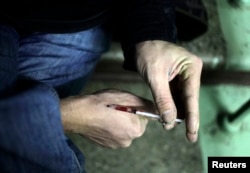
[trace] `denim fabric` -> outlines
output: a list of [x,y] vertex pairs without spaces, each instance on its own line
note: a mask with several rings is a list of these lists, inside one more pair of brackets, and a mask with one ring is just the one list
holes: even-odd
[[12,29],[5,26],[0,26],[0,97],[2,93],[3,95],[3,91],[6,90],[11,87],[17,78],[18,74],[17,61],[16,56],[17,58],[18,48],[18,34]]
[[23,77],[38,80],[54,86],[59,94],[61,98],[69,95],[76,94],[82,89],[82,85],[84,85],[92,72],[93,68],[97,63],[101,53],[107,50],[107,46],[109,41],[109,36],[102,27],[96,27],[89,30],[72,34],[50,34],[34,33],[26,37],[21,38],[19,51],[18,66],[19,74]]
[[61,122],[59,101],[60,97],[64,97],[78,93],[90,75],[100,56],[107,48],[109,38],[102,29],[102,27],[96,27],[83,32],[64,34],[53,34],[35,33],[21,37],[11,28],[6,26],[0,25],[0,173],[84,173],[84,157],[78,148],[65,136]]

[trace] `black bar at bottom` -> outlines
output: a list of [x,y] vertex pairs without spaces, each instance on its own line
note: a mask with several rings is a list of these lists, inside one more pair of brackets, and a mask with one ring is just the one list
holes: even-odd
[[227,170],[232,172],[243,173],[250,173],[250,157],[208,157],[208,173],[220,173],[223,171],[227,171]]

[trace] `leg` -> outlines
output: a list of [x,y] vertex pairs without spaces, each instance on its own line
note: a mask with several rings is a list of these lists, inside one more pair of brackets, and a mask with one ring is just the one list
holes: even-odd
[[86,31],[68,34],[53,34],[35,33],[21,39],[18,62],[19,66],[19,72],[22,77],[29,78],[44,82],[53,86],[57,90],[60,97],[64,97],[77,94],[81,91],[83,86],[86,82],[99,59],[100,55],[107,50],[109,43],[109,35],[104,31],[103,27],[99,26]]
[[6,26],[0,25],[0,82],[0,136],[0,172],[7,173],[24,173],[29,172],[46,173],[83,172],[78,160],[75,154],[69,146],[65,138],[61,124],[59,107],[58,102],[58,98],[53,89],[44,83],[28,80],[19,79],[17,71],[18,67],[17,63],[18,41],[18,34],[12,29]]
[[34,81],[20,80],[16,84],[16,89],[10,96],[0,99],[0,120],[0,136],[1,140],[0,145],[0,164],[1,162],[0,172],[23,173],[29,172],[44,173],[58,173],[71,172],[69,173],[83,172],[82,168],[79,164],[79,162],[83,162],[83,158],[76,157],[75,153],[73,151],[69,146],[64,135],[60,117],[60,113],[57,96],[53,89],[45,84]]
[[[76,67],[68,69],[69,74],[64,73],[60,75],[64,70],[59,67],[64,65],[61,61],[55,61],[50,63],[45,60],[50,60],[54,58],[43,58],[47,56],[41,53],[48,49],[44,48],[39,51],[39,47],[32,47],[32,41],[39,43],[38,38],[34,36],[34,40],[29,37],[21,39],[21,44],[19,49],[17,42],[18,38],[12,36],[17,34],[13,31],[8,31],[0,32],[0,59],[1,63],[0,70],[0,94],[5,95],[0,98],[0,144],[0,172],[8,172],[17,173],[27,172],[46,173],[83,172],[81,164],[83,164],[83,158],[81,154],[73,144],[65,137],[61,123],[59,105],[59,99],[53,87],[61,86],[84,75],[82,72],[78,77]],[[60,52],[58,57],[54,57],[60,59],[62,57],[61,50],[56,50]],[[17,60],[17,50],[19,50],[19,56]],[[51,56],[51,51],[46,54]],[[50,40],[47,45],[51,45]],[[42,39],[41,43],[45,43]],[[28,44],[28,40],[31,39]],[[86,70],[89,72],[92,70]]]

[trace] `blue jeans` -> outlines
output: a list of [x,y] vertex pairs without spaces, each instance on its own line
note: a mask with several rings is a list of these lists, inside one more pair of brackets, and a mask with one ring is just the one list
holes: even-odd
[[79,93],[87,80],[99,59],[100,55],[107,50],[109,43],[109,36],[100,25],[85,31],[75,33],[59,34],[34,33],[20,36],[13,28],[4,25],[0,25],[0,173],[84,173],[84,157],[78,148],[65,136],[61,121],[59,102],[61,98]]

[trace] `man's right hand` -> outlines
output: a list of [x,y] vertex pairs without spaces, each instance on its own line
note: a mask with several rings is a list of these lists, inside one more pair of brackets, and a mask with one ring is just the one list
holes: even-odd
[[172,129],[175,125],[175,120],[178,116],[185,119],[186,127],[186,137],[191,142],[196,142],[198,138],[199,123],[200,119],[199,103],[200,81],[203,63],[201,58],[190,52],[183,47],[177,45],[169,42],[158,40],[152,40],[139,43],[136,46],[136,56],[138,71],[144,79],[150,86],[155,103],[160,115],[162,116],[163,125],[166,130]]

